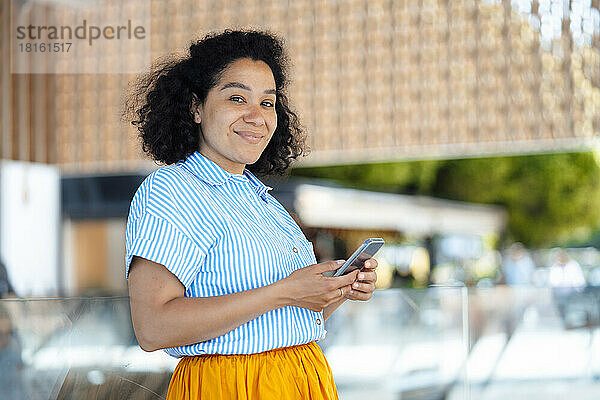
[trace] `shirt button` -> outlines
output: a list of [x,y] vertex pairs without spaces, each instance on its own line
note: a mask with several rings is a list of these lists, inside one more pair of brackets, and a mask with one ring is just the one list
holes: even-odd
[[298,253],[298,249],[296,247],[292,247],[294,248],[292,249],[294,253]]
[[316,321],[316,324],[319,325],[321,324],[321,320],[319,317]]

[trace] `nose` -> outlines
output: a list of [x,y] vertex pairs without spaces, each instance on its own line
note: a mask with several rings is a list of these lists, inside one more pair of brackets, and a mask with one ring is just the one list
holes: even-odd
[[253,125],[257,126],[261,126],[265,124],[265,120],[260,109],[260,105],[249,105],[243,117],[244,121]]

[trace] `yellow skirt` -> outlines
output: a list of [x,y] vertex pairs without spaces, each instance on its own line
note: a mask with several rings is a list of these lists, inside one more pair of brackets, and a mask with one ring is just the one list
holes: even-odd
[[208,355],[183,357],[177,366],[171,379],[166,400],[229,399],[250,400],[325,399],[339,399],[330,367],[319,346],[314,342],[302,345],[276,349],[257,354],[243,355]]

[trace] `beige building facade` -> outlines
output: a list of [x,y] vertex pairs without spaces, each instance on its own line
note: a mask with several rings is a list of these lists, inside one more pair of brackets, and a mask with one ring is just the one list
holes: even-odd
[[[307,166],[442,157],[453,157],[593,148],[600,133],[600,41],[599,2],[568,2],[557,8],[555,2],[342,0],[334,1],[299,0],[293,1],[273,1],[136,0],[125,3],[134,9],[138,3],[150,6],[151,60],[172,52],[184,53],[192,39],[222,28],[249,27],[269,29],[284,37],[294,66],[290,97],[308,132],[312,154],[301,162]],[[11,56],[11,13],[20,12],[7,1],[0,4],[2,26],[1,105],[0,158],[57,164],[62,171],[99,173],[135,170],[154,166],[145,161],[133,128],[119,120],[122,98],[134,74],[11,74],[8,61]],[[52,13],[69,2],[25,2]],[[105,57],[94,60],[71,58],[71,63],[117,63]],[[102,0],[108,15],[118,0]],[[136,59],[136,48],[131,49],[123,63]]]

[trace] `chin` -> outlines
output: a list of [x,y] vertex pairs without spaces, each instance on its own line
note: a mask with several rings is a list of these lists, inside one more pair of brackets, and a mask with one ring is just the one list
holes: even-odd
[[245,164],[249,166],[250,165],[251,165],[255,164],[258,160],[260,158],[256,158],[256,159],[251,160],[245,163]]
[[257,154],[259,155],[245,157],[245,161],[243,162],[247,165],[250,165],[255,163],[259,160],[262,153],[261,154]]

